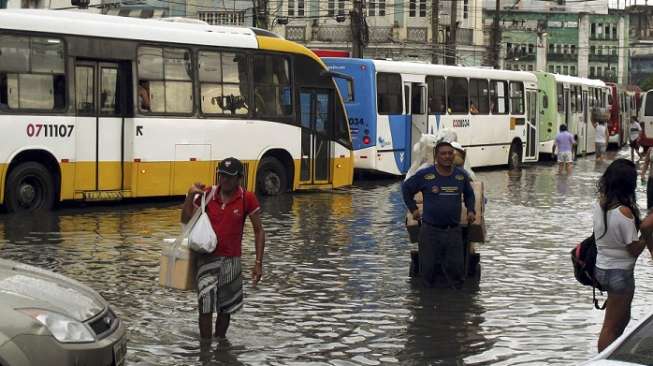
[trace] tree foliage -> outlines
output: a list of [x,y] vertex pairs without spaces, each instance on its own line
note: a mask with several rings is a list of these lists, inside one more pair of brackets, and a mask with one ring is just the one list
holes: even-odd
[[647,78],[640,81],[639,85],[642,91],[645,91],[653,89],[653,75]]

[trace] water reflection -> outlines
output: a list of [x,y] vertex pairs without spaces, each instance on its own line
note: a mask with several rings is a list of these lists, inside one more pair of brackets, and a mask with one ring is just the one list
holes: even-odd
[[484,309],[478,301],[478,293],[467,289],[461,291],[449,289],[426,289],[421,286],[415,286],[407,300],[406,306],[411,310],[411,316],[408,322],[404,349],[399,353],[398,358],[402,365],[422,365],[426,359],[430,365],[463,365],[467,356],[471,354],[478,354],[490,348],[492,344],[483,335],[481,327],[485,320],[483,315]]
[[[129,324],[129,365],[261,365],[265,364],[386,365],[464,364],[468,365],[571,364],[592,356],[603,313],[592,310],[591,291],[574,283],[567,251],[591,229],[590,207],[595,198],[597,179],[606,165],[597,164],[592,157],[578,161],[571,176],[559,175],[555,163],[527,166],[523,171],[489,170],[477,172],[478,179],[486,183],[488,242],[480,245],[482,277],[479,287],[458,291],[439,289],[426,291],[412,286],[408,276],[410,244],[404,226],[405,213],[397,181],[362,182],[355,187],[330,193],[298,194],[262,199],[263,219],[268,239],[265,261],[265,277],[257,289],[245,284],[245,308],[234,316],[228,344],[215,342],[209,347],[199,347],[195,294],[158,287],[160,242],[179,233],[179,201],[62,209],[53,213],[28,216],[0,215],[0,253],[5,258],[46,267],[91,285],[114,305],[120,317]],[[653,272],[648,257],[642,256],[636,270],[638,286],[633,305],[633,319],[637,319],[650,310],[646,298],[653,289]],[[254,260],[253,234],[249,228],[245,231],[243,264],[247,277]],[[638,186],[638,198],[645,203],[645,186]]]

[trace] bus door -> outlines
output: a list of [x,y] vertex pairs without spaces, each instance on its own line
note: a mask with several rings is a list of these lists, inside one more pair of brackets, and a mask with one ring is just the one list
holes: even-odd
[[[653,146],[653,90],[642,93],[642,97],[641,104],[639,110],[638,119],[643,125],[643,133],[640,139],[640,144],[646,147]],[[625,133],[629,133],[630,130],[628,129]]]
[[410,113],[412,122],[411,125],[411,139],[408,144],[408,149],[412,151],[412,146],[421,139],[422,134],[427,134],[429,130],[428,125],[427,102],[426,103],[427,93],[427,88],[426,84],[413,82],[411,85],[410,99],[411,103]]
[[569,128],[571,127],[569,121],[570,123],[570,91],[567,87],[564,90],[564,101],[565,109],[564,124]]
[[585,143],[585,147],[584,149],[586,153],[594,152],[595,148],[595,130],[592,124],[590,119],[591,113],[589,99],[587,90],[582,90],[582,123],[584,131]]
[[524,162],[536,162],[539,157],[539,144],[538,121],[539,114],[537,113],[538,109],[537,102],[537,90],[527,90],[527,114],[526,143],[526,147],[523,159]]
[[[126,114],[129,85],[129,67],[123,67],[119,64],[99,61],[77,61],[75,69],[76,140],[75,191],[120,191],[124,189],[124,123]],[[110,199],[112,196],[102,196],[101,199]],[[114,197],[121,198],[121,192]]]
[[331,182],[330,168],[331,146],[330,134],[332,133],[334,116],[334,104],[333,91],[326,89],[316,89],[302,88],[300,91],[300,119],[302,127],[301,140],[300,184],[323,184]]

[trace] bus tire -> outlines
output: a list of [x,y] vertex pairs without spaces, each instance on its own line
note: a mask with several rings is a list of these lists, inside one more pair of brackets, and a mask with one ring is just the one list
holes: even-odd
[[274,196],[284,193],[287,188],[287,176],[286,171],[282,163],[274,157],[265,157],[260,162],[257,170],[256,185],[256,192],[263,195]]
[[5,188],[5,203],[6,207],[9,212],[28,212],[38,210],[49,210],[53,207],[55,198],[55,187],[52,176],[46,167],[39,163],[33,162],[24,162],[12,169],[8,176]]
[[519,170],[521,169],[522,157],[521,147],[517,143],[513,143],[510,148],[509,152],[508,161],[508,166],[509,170]]

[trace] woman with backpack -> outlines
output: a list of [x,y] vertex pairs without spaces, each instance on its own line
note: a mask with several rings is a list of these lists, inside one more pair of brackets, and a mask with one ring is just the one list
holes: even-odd
[[637,172],[635,164],[631,161],[626,159],[617,159],[606,170],[598,182],[599,201],[593,205],[593,227],[596,238],[597,253],[595,275],[597,281],[608,294],[604,321],[598,342],[599,353],[608,346],[622,334],[630,319],[630,310],[635,288],[634,273],[634,268],[637,258],[646,246],[645,240],[640,240],[638,233],[640,229],[649,229],[653,227],[653,215],[649,216],[641,223],[639,209],[636,202],[635,191],[637,180]]

